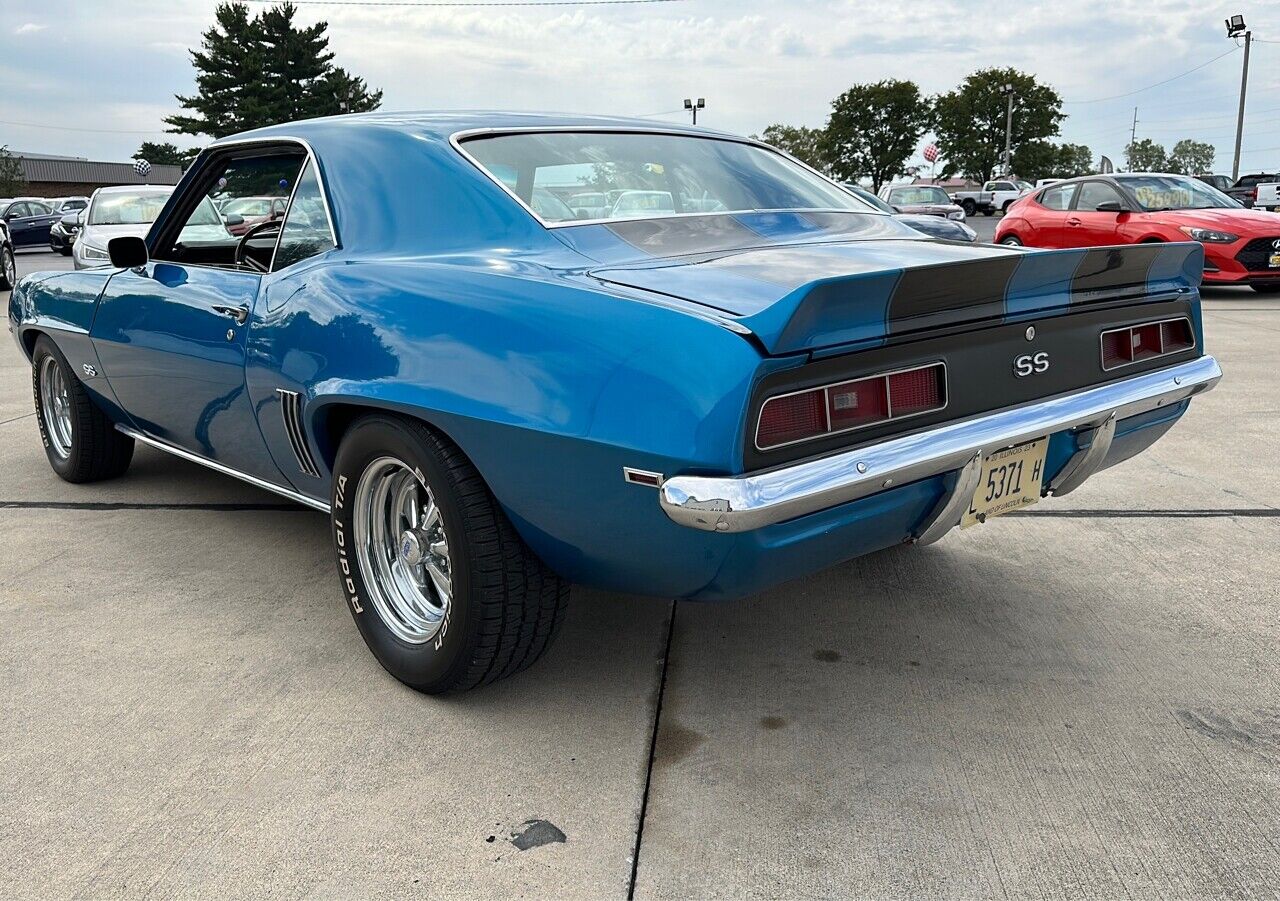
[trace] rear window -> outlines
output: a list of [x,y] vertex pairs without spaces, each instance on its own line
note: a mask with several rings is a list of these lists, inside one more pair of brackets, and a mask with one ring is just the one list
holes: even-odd
[[463,149],[492,178],[505,186],[547,225],[626,218],[657,218],[679,215],[770,210],[844,210],[865,213],[868,208],[839,187],[775,152],[752,144],[730,140],[641,132],[533,132],[472,138],[462,144]]

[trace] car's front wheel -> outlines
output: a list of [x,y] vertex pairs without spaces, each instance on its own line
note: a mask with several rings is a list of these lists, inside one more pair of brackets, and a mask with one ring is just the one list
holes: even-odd
[[116,430],[113,423],[97,405],[55,344],[47,336],[39,336],[33,350],[33,389],[38,425],[50,465],[62,479],[75,483],[97,481],[116,477],[124,473],[130,464],[134,448],[134,440]]
[[13,249],[8,245],[0,245],[0,290],[12,289],[16,283],[16,263]]
[[1023,242],[1019,238],[1014,235],[1007,235],[998,242],[1003,245],[1016,246],[1022,246]]
[[373,414],[356,422],[342,439],[333,472],[332,521],[340,583],[349,608],[369,648],[389,673],[417,690],[433,693],[476,687],[515,673],[533,663],[550,646],[566,607],[569,586],[536,557],[515,532],[476,469],[456,446],[420,421]]

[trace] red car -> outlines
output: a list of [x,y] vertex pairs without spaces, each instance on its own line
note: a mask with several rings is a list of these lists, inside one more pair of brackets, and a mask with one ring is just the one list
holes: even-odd
[[1243,208],[1240,203],[1197,179],[1176,175],[1133,173],[1083,177],[1055,183],[1019,201],[1000,222],[995,233],[996,243],[1053,248],[1066,248],[1141,243],[1200,241],[1205,250],[1204,283],[1211,285],[1247,285],[1261,293],[1280,293],[1280,215]]

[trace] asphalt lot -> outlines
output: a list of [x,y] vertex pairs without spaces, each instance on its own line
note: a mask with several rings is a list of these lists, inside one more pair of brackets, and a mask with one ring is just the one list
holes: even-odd
[[[1072,493],[921,549],[890,549],[736,605],[697,605],[575,590],[567,625],[548,657],[525,674],[479,692],[440,700],[419,696],[387,677],[364,648],[336,587],[325,519],[237,482],[140,446],[125,478],[91,487],[62,484],[46,465],[31,410],[29,369],[13,346],[0,353],[0,511],[7,571],[0,578],[0,673],[6,688],[0,747],[0,896],[625,896],[633,883],[636,897],[877,896],[1257,897],[1280,893],[1280,482],[1280,429],[1273,362],[1280,356],[1280,302],[1244,291],[1214,291],[1206,296],[1207,341],[1227,375],[1157,446]],[[540,819],[565,837],[522,850],[512,840]],[[70,262],[47,254],[19,254],[20,273]]]

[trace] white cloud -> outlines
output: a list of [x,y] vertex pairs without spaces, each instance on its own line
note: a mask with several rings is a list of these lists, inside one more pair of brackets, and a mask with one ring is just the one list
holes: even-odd
[[44,30],[48,27],[47,25],[28,22],[15,29],[14,33],[18,35],[36,33]]

